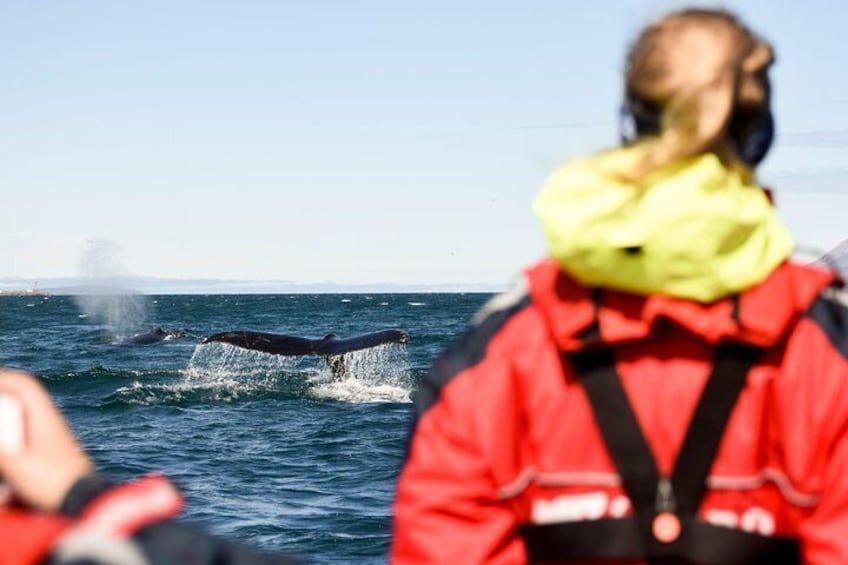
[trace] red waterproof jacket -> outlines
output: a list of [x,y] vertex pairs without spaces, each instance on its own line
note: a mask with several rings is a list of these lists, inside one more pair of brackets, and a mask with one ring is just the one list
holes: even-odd
[[[617,372],[661,474],[670,474],[713,362],[713,354],[720,341],[750,344],[763,350],[734,406],[708,476],[706,491],[696,518],[726,531],[797,540],[803,564],[848,564],[848,313],[839,300],[831,272],[786,262],[756,288],[709,305],[661,296],[643,297],[611,291],[588,291],[564,274],[555,262],[547,259],[526,272],[527,287],[495,298],[476,316],[468,333],[438,360],[416,397],[418,416],[396,497],[392,561],[396,563],[521,563],[529,560],[525,532],[540,525],[589,523],[628,516],[633,510],[599,430],[586,394],[563,355],[599,345],[614,347]],[[615,545],[616,539],[600,536],[596,543]]]

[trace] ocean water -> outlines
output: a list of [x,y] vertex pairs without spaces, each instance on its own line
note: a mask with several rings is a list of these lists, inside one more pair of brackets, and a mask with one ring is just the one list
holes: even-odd
[[[301,556],[317,563],[385,563],[390,540],[391,503],[412,417],[411,394],[440,351],[461,335],[471,316],[491,295],[473,294],[430,294],[98,296],[82,299],[64,296],[0,296],[0,363],[36,373],[49,389],[101,472],[124,481],[152,471],[163,471],[183,489],[188,506],[183,519],[218,535],[268,550]],[[350,374],[335,382],[323,359],[312,357],[288,358],[241,350],[225,344],[198,344],[202,336],[229,330],[253,330],[317,338],[332,332],[342,337],[395,327],[408,331],[410,343],[388,345],[349,354]],[[187,337],[150,345],[121,345],[121,339],[154,326],[185,331]]]

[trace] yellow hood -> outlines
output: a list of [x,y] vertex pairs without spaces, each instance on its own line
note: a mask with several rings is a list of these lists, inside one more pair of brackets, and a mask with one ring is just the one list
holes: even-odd
[[638,146],[615,150],[568,164],[554,173],[535,200],[534,209],[541,222],[552,255],[568,273],[587,286],[612,288],[643,295],[656,293],[708,303],[744,290],[761,282],[792,253],[793,241],[761,187],[745,181],[740,172],[724,166],[715,155],[706,154],[669,165],[649,175],[637,184],[624,180],[623,173],[629,170],[643,152]]

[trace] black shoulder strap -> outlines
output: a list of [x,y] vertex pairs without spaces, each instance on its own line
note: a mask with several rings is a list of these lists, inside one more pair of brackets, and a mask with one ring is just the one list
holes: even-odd
[[706,481],[731,412],[746,381],[747,372],[759,357],[759,350],[745,345],[722,345],[717,348],[712,372],[703,391],[670,479],[660,477],[655,460],[616,371],[614,353],[610,348],[591,349],[563,356],[569,359],[589,399],[598,427],[622,481],[624,489],[631,501],[644,544],[646,557],[668,555],[674,544],[657,542],[652,532],[653,521],[660,512],[670,512],[683,518],[682,523],[686,525],[697,511],[706,488]]
[[616,371],[613,349],[599,348],[572,353],[570,357],[576,374],[589,399],[601,435],[622,481],[622,486],[630,499],[641,528],[650,531],[650,522],[653,518],[659,475],[655,460]]
[[677,458],[671,480],[676,497],[678,513],[693,514],[697,511],[706,488],[706,480],[719,447],[732,411],[745,385],[748,372],[760,356],[761,351],[750,346],[727,344],[718,347],[712,372],[706,384],[689,426],[688,431]]

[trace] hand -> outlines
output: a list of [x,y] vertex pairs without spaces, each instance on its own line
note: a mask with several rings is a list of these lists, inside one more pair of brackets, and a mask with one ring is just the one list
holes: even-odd
[[0,393],[10,394],[22,404],[24,437],[22,450],[16,453],[0,453],[0,476],[17,499],[32,508],[43,511],[57,511],[71,487],[82,477],[92,472],[93,466],[45,389],[33,376],[23,372],[0,369]]

